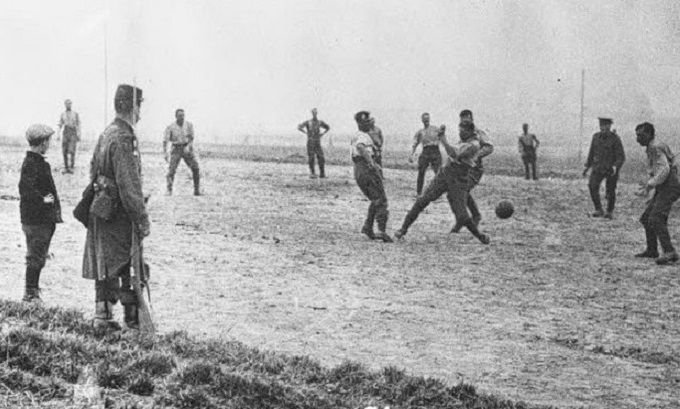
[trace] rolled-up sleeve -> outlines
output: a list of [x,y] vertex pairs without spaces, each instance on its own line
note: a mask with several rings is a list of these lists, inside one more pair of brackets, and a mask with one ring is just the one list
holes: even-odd
[[670,165],[664,152],[657,146],[651,148],[649,154],[650,166],[650,171],[651,177],[648,182],[648,186],[654,187],[664,183],[670,172]]

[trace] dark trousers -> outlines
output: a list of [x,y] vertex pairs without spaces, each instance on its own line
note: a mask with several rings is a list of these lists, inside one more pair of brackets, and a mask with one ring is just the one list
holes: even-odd
[[430,166],[436,175],[441,168],[442,160],[438,145],[434,146],[425,146],[422,151],[418,159],[417,193],[419,196],[423,189],[425,173]]
[[38,288],[40,275],[42,269],[45,265],[50,245],[55,229],[55,224],[46,224],[32,225],[22,224],[22,229],[25,235],[27,248],[26,259],[26,288]]
[[537,180],[536,165],[536,154],[534,150],[529,152],[525,152],[522,156],[522,160],[524,165],[525,171],[525,179],[529,180],[531,175],[532,180]]
[[589,182],[589,188],[592,201],[596,210],[601,212],[602,206],[600,198],[600,186],[602,181],[606,179],[606,186],[607,212],[611,212],[614,210],[616,199],[616,190],[618,178],[618,173],[613,175],[609,169],[593,169],[590,175]]
[[193,178],[195,192],[199,190],[200,182],[199,166],[194,153],[193,149],[185,153],[185,147],[188,145],[173,145],[172,147],[169,164],[169,169],[166,178],[168,191],[172,191],[172,188],[176,171],[181,160],[183,159],[184,161],[191,170]]
[[308,163],[311,174],[315,174],[315,158],[318,159],[319,172],[320,176],[325,176],[325,159],[323,149],[322,150],[320,139],[308,139],[307,143]]
[[382,167],[382,152],[383,151],[375,149],[377,150],[374,150],[374,154],[373,158],[376,164],[377,164]]
[[77,141],[77,129],[69,126],[65,126],[63,131],[62,142],[62,150],[64,161],[65,169],[74,169],[76,151]]
[[130,273],[130,265],[128,264],[121,269],[116,276],[100,280],[99,279],[95,280],[95,286],[96,302],[107,301],[115,304],[119,299],[123,300],[129,298],[129,294],[134,292],[132,291]]
[[449,163],[440,170],[435,177],[428,185],[422,195],[418,196],[414,204],[407,214],[400,230],[405,234],[410,226],[417,218],[420,213],[432,202],[438,199],[442,194],[447,193],[447,197],[452,211],[461,225],[467,227],[476,237],[480,234],[470,217],[467,211],[467,201],[470,184],[469,172],[470,167],[454,163]]
[[664,252],[668,253],[674,251],[667,225],[669,215],[673,203],[680,198],[680,184],[677,177],[677,172],[674,167],[666,182],[656,187],[654,195],[648,204],[640,219],[645,229],[647,245],[647,250],[654,253],[658,252],[658,247],[657,243],[660,243]]
[[371,201],[365,222],[365,227],[373,228],[374,221],[377,221],[379,232],[385,232],[388,216],[388,203],[384,188],[381,174],[377,170],[370,168],[363,158],[354,158],[354,174],[357,184],[364,195]]

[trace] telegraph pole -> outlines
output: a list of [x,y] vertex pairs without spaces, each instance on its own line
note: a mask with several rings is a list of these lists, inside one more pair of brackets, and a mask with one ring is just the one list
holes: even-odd
[[584,96],[585,74],[585,69],[582,69],[581,84],[580,107],[580,121],[579,136],[578,151],[578,155],[579,163],[582,159],[582,146],[584,135]]

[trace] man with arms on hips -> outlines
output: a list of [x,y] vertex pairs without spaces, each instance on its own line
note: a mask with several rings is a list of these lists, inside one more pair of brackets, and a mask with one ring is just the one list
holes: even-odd
[[409,158],[409,162],[413,162],[413,158],[418,145],[422,145],[422,151],[418,159],[418,170],[416,191],[417,195],[421,194],[423,189],[425,173],[430,166],[435,174],[435,176],[439,171],[443,162],[439,148],[440,140],[440,128],[430,125],[430,116],[428,112],[421,114],[421,120],[424,127],[415,134],[413,143],[411,156]]
[[528,180],[531,178],[537,180],[536,166],[537,154],[537,150],[540,144],[540,143],[535,134],[528,132],[529,126],[526,122],[522,126],[523,130],[523,134],[518,137],[518,149],[524,165],[525,173],[525,179]]
[[81,128],[80,119],[78,113],[72,110],[72,101],[68,99],[65,102],[65,110],[61,115],[59,120],[57,136],[62,135],[62,150],[64,162],[64,173],[73,173],[73,169],[75,164],[75,159],[77,144],[80,140],[81,134]]
[[297,129],[307,135],[307,144],[308,162],[310,173],[310,178],[316,178],[315,167],[315,157],[318,161],[319,171],[319,178],[325,178],[325,159],[323,150],[321,146],[321,137],[327,133],[330,129],[329,125],[317,118],[318,112],[316,108],[311,109],[312,118],[298,125]]
[[[175,111],[176,120],[167,127],[164,134],[163,147],[164,155],[166,162],[169,162],[169,169],[166,177],[167,185],[167,195],[172,195],[174,179],[178,165],[182,159],[191,170],[193,179],[194,189],[194,195],[198,196],[201,194],[200,187],[200,175],[198,162],[193,148],[194,138],[194,131],[193,124],[185,119],[185,111],[180,108]],[[168,152],[168,145],[170,145],[170,151]]]
[[[638,143],[646,149],[649,179],[641,184],[639,195],[646,196],[653,189],[654,193],[639,221],[644,225],[646,240],[646,250],[634,256],[643,258],[656,258],[656,264],[663,265],[677,262],[679,257],[672,243],[667,224],[672,205],[680,196],[680,181],[678,177],[678,165],[675,157],[667,144],[655,138],[655,128],[651,123],[645,122],[637,126],[635,130]],[[658,248],[659,243],[664,253],[659,257]]]

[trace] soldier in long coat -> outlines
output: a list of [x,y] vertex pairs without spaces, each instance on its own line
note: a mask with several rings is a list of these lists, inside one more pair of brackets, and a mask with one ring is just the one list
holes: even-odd
[[130,282],[130,266],[133,234],[137,234],[140,239],[148,235],[150,227],[142,187],[141,162],[134,126],[140,118],[139,114],[142,97],[142,90],[128,85],[119,85],[114,101],[116,113],[116,118],[99,137],[91,162],[90,174],[97,187],[97,195],[106,194],[111,198],[110,216],[97,210],[91,206],[83,262],[83,277],[95,280],[96,303],[94,324],[96,329],[102,330],[120,327],[114,319],[112,308],[119,299],[124,307],[126,325],[133,327],[137,326],[137,300]]

